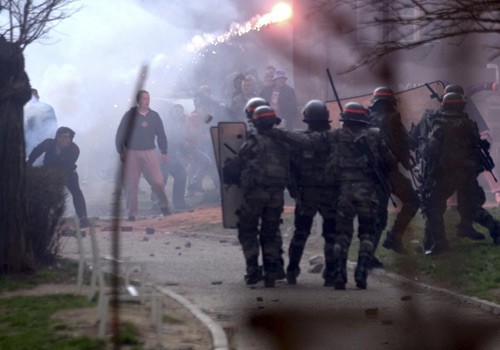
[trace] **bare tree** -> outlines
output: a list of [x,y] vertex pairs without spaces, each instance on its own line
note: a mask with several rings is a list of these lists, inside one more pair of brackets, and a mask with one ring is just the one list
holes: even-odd
[[0,166],[2,170],[0,174],[0,272],[21,272],[34,270],[36,264],[31,243],[26,236],[27,221],[26,174],[26,164],[25,160],[23,106],[31,98],[31,89],[28,77],[24,69],[24,58],[22,52],[27,45],[42,37],[60,21],[74,13],[77,9],[72,9],[69,5],[74,4],[76,0],[47,0],[43,1],[21,0],[0,0]]
[[[352,69],[365,65],[370,65],[376,63],[383,57],[396,51],[410,49],[440,40],[454,38],[460,41],[473,34],[500,34],[500,2],[496,0],[385,0],[381,1],[373,0],[347,0],[343,1],[315,0],[310,8],[310,15],[327,15],[332,19],[336,19],[338,10],[346,6],[356,13],[358,18],[357,26],[350,29],[358,31],[377,28],[382,34],[380,39],[373,43],[372,47],[365,52],[357,64]],[[490,60],[500,56],[500,46],[493,45]]]
[[30,44],[35,41],[46,36],[48,32],[63,20],[69,17],[80,9],[76,4],[78,0],[45,0],[41,1],[31,0],[0,0],[0,35],[2,35],[9,41],[18,45],[23,50]]

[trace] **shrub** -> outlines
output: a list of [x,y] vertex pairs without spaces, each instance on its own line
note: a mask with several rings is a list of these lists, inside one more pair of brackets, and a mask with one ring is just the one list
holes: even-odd
[[31,242],[34,252],[36,263],[43,265],[52,264],[59,251],[59,235],[57,232],[57,228],[61,221],[65,210],[66,195],[65,186],[66,180],[65,173],[59,169],[44,167],[28,167],[26,171],[28,220],[27,237]]

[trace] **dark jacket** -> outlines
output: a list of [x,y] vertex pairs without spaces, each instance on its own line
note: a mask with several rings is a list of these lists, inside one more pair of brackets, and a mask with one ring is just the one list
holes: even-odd
[[[115,141],[117,152],[121,154],[127,150],[155,150],[155,137],[157,140],[158,146],[162,154],[167,154],[167,140],[163,124],[158,113],[150,109],[145,116],[139,115],[135,106],[129,110],[123,117],[118,128]],[[127,138],[126,133],[128,124],[132,118],[132,131],[130,137]]]
[[45,153],[43,165],[62,169],[68,172],[72,172],[77,169],[76,162],[79,156],[80,151],[78,146],[73,142],[67,147],[61,150],[58,149],[56,139],[46,139],[34,148],[30,154],[27,161],[28,165],[32,165],[41,155]]
[[[290,131],[296,127],[298,123],[298,115],[297,110],[298,108],[297,101],[294,89],[288,85],[284,85],[281,90],[279,96],[278,100],[279,108],[279,117],[286,121],[286,129]],[[266,87],[261,91],[260,96],[270,103],[273,89],[273,87]]]

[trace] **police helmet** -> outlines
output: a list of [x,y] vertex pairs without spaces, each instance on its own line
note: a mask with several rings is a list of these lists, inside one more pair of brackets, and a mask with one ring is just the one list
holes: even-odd
[[454,84],[450,84],[446,86],[444,90],[444,95],[446,95],[448,93],[454,92],[459,94],[464,95],[464,89],[459,85]]
[[370,101],[372,106],[376,103],[380,101],[386,102],[388,103],[395,104],[397,100],[396,99],[393,90],[390,88],[382,86],[383,87],[378,87],[374,90]]
[[246,115],[249,120],[253,119],[253,116],[255,109],[261,106],[269,106],[269,103],[264,99],[259,97],[256,97],[252,98],[246,103],[244,111]]
[[369,118],[367,109],[363,107],[360,103],[356,102],[350,102],[346,104],[344,112],[341,114],[340,121],[346,121],[357,122],[365,124],[370,124],[370,120]]
[[256,108],[253,114],[252,123],[257,127],[263,125],[269,125],[274,124],[278,125],[281,121],[281,119],[277,117],[277,115],[273,108],[269,107],[271,106],[264,105]]
[[464,109],[465,105],[465,100],[463,95],[459,93],[455,92],[449,92],[443,96],[442,105],[442,111],[444,112],[455,111],[461,111]]
[[329,119],[329,112],[325,103],[319,100],[310,100],[305,106],[303,110],[303,120],[306,124],[311,121],[317,121],[321,120],[328,121]]

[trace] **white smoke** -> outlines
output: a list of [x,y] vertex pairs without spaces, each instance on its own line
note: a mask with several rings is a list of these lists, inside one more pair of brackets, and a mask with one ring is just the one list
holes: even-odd
[[[194,57],[183,49],[195,36],[213,32],[218,33],[229,29],[232,22],[244,22],[258,13],[248,13],[255,4],[250,5],[231,0],[190,0],[186,1],[174,0],[165,1],[157,0],[90,0],[82,2],[83,8],[51,31],[48,38],[30,45],[25,51],[26,68],[32,87],[38,89],[40,100],[54,107],[58,121],[58,126],[67,126],[76,131],[75,141],[81,149],[78,171],[83,182],[106,178],[111,180],[118,162],[114,142],[117,126],[123,115],[131,106],[140,67],[146,62],[151,66],[145,88],[150,91],[152,98],[183,94],[190,99],[194,89],[202,84],[209,84],[215,92],[220,82],[203,80],[203,74],[226,73],[243,62],[231,61],[231,57],[218,55],[219,48],[210,51],[210,67],[202,67],[195,62],[203,61],[203,57]],[[291,73],[291,68],[276,63],[280,58],[269,60],[273,51],[259,50],[248,61],[254,64],[254,57],[262,57],[262,62],[254,66],[261,73],[268,64],[277,65]],[[247,13],[240,13],[241,6]]]

